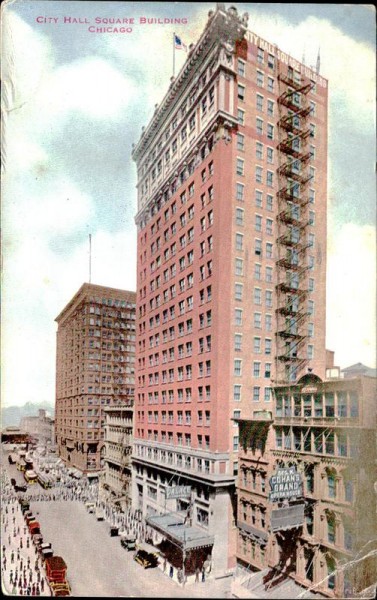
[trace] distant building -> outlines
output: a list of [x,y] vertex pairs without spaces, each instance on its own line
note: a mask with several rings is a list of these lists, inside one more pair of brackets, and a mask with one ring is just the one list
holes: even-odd
[[30,442],[31,437],[26,431],[19,428],[15,426],[9,426],[1,431],[1,442],[7,444],[24,444]]
[[342,369],[341,373],[344,378],[348,378],[360,376],[377,377],[377,370],[369,367],[359,362],[349,367]]
[[134,292],[85,283],[58,316],[56,372],[56,407],[55,411],[56,441],[60,457],[70,466],[75,467],[84,472],[93,473],[104,467],[105,447],[105,407],[130,405],[134,398],[135,340],[135,296]]
[[121,504],[127,506],[130,504],[131,458],[133,435],[132,437],[133,419],[133,402],[130,402],[128,406],[114,406],[105,408],[105,435],[104,476],[103,481],[104,487],[112,493],[112,498]]
[[39,442],[45,445],[48,442],[52,443],[55,439],[54,424],[54,419],[50,417],[44,409],[38,409],[38,416],[30,416],[21,418],[20,427],[33,436],[37,438]]
[[[255,586],[256,597],[273,598],[279,597],[278,589],[289,579],[327,597],[353,597],[375,582],[377,577],[377,556],[364,558],[369,552],[377,549],[376,499],[373,485],[376,478],[376,379],[367,376],[324,381],[310,373],[293,384],[279,385],[274,388],[274,404],[272,414],[254,414],[253,420],[239,420],[240,438],[238,496],[238,532],[237,560],[249,573],[256,572],[260,587]],[[355,558],[364,560],[353,563]]]

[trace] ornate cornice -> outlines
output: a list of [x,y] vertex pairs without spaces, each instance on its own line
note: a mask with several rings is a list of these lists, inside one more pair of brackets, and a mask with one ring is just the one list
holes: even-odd
[[231,55],[234,51],[236,41],[244,38],[247,30],[248,16],[246,12],[241,18],[233,6],[226,11],[223,4],[218,3],[215,13],[210,10],[208,20],[205,29],[196,45],[191,45],[187,60],[176,78],[172,77],[168,91],[160,105],[156,105],[154,115],[148,127],[143,130],[140,140],[133,149],[132,157],[136,162],[149,145],[152,138],[167,116],[171,107],[174,103],[178,94],[182,94],[193,82],[192,73],[199,63],[203,63],[210,53],[215,47],[222,48]]

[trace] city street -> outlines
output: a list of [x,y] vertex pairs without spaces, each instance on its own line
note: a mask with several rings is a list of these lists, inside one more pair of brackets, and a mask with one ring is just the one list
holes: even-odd
[[[30,501],[30,509],[40,523],[44,541],[51,543],[55,556],[61,556],[67,564],[67,579],[71,587],[72,596],[81,597],[125,597],[208,598],[230,598],[231,577],[227,578],[195,583],[181,587],[158,568],[144,570],[142,566],[133,560],[133,551],[129,552],[120,545],[120,536],[110,537],[109,533],[110,525],[108,521],[97,521],[95,514],[87,512],[84,501],[74,500],[34,500]],[[7,452],[2,451],[2,468],[9,478],[15,478],[18,483],[24,483],[23,474],[16,470],[16,465],[8,465]],[[50,490],[43,490],[38,483],[29,487],[25,495],[31,497],[42,494],[44,498],[51,497],[54,493],[54,488]],[[6,577],[3,569],[3,581],[6,585],[4,590],[9,594],[15,593],[9,582],[9,559]],[[18,502],[15,502],[17,522],[22,533],[24,525],[22,514],[18,509]],[[19,537],[12,538],[6,551],[9,557],[13,548],[17,547]],[[34,548],[32,543],[29,550],[34,554]],[[44,593],[50,594],[46,584]],[[8,534],[2,538],[8,542]]]

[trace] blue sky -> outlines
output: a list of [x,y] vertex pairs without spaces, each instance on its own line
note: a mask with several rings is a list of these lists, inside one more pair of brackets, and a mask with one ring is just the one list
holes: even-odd
[[[88,276],[88,235],[92,233],[92,282],[127,289],[136,289],[136,236],[134,217],[136,210],[136,176],[130,150],[166,92],[172,72],[172,37],[174,30],[187,45],[197,40],[215,3],[13,1],[2,6],[3,65],[4,147],[6,158],[3,177],[3,280],[2,395],[4,405],[54,399],[55,373],[55,318]],[[329,167],[327,347],[336,351],[336,362],[343,367],[359,361],[375,366],[375,116],[375,14],[372,5],[235,3],[241,13],[249,12],[249,29],[277,46],[308,65],[315,65],[319,47],[321,56],[321,74],[329,80]],[[131,33],[91,33],[88,29],[96,18],[135,18]],[[142,25],[137,22],[140,17],[187,18],[187,24]],[[186,54],[182,51],[176,52],[176,72],[183,64]],[[64,17],[79,18],[90,23],[64,23]],[[38,16],[54,22],[37,23]]]

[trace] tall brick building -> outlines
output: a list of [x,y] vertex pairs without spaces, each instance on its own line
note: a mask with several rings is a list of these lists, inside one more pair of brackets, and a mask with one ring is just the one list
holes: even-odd
[[56,372],[55,432],[59,455],[69,465],[85,472],[95,472],[104,466],[105,407],[128,405],[133,402],[134,394],[135,348],[135,293],[92,284],[85,283],[58,316]]
[[[249,417],[272,406],[271,386],[277,382],[294,382],[311,369],[324,378],[325,354],[326,206],[327,166],[327,82],[320,75],[247,30],[248,15],[239,16],[236,9],[218,3],[197,43],[190,46],[187,59],[177,78],[172,78],[167,92],[133,150],[138,175],[137,324],[135,414],[133,469],[133,503],[166,540],[179,547],[186,558],[190,549],[181,536],[169,534],[168,517],[180,521],[185,538],[201,536],[202,557],[210,555],[213,572],[224,572],[234,564],[236,534],[234,493],[239,439],[234,419]],[[186,497],[172,498],[169,487],[182,484]],[[191,558],[185,568],[193,568],[195,560]]]

